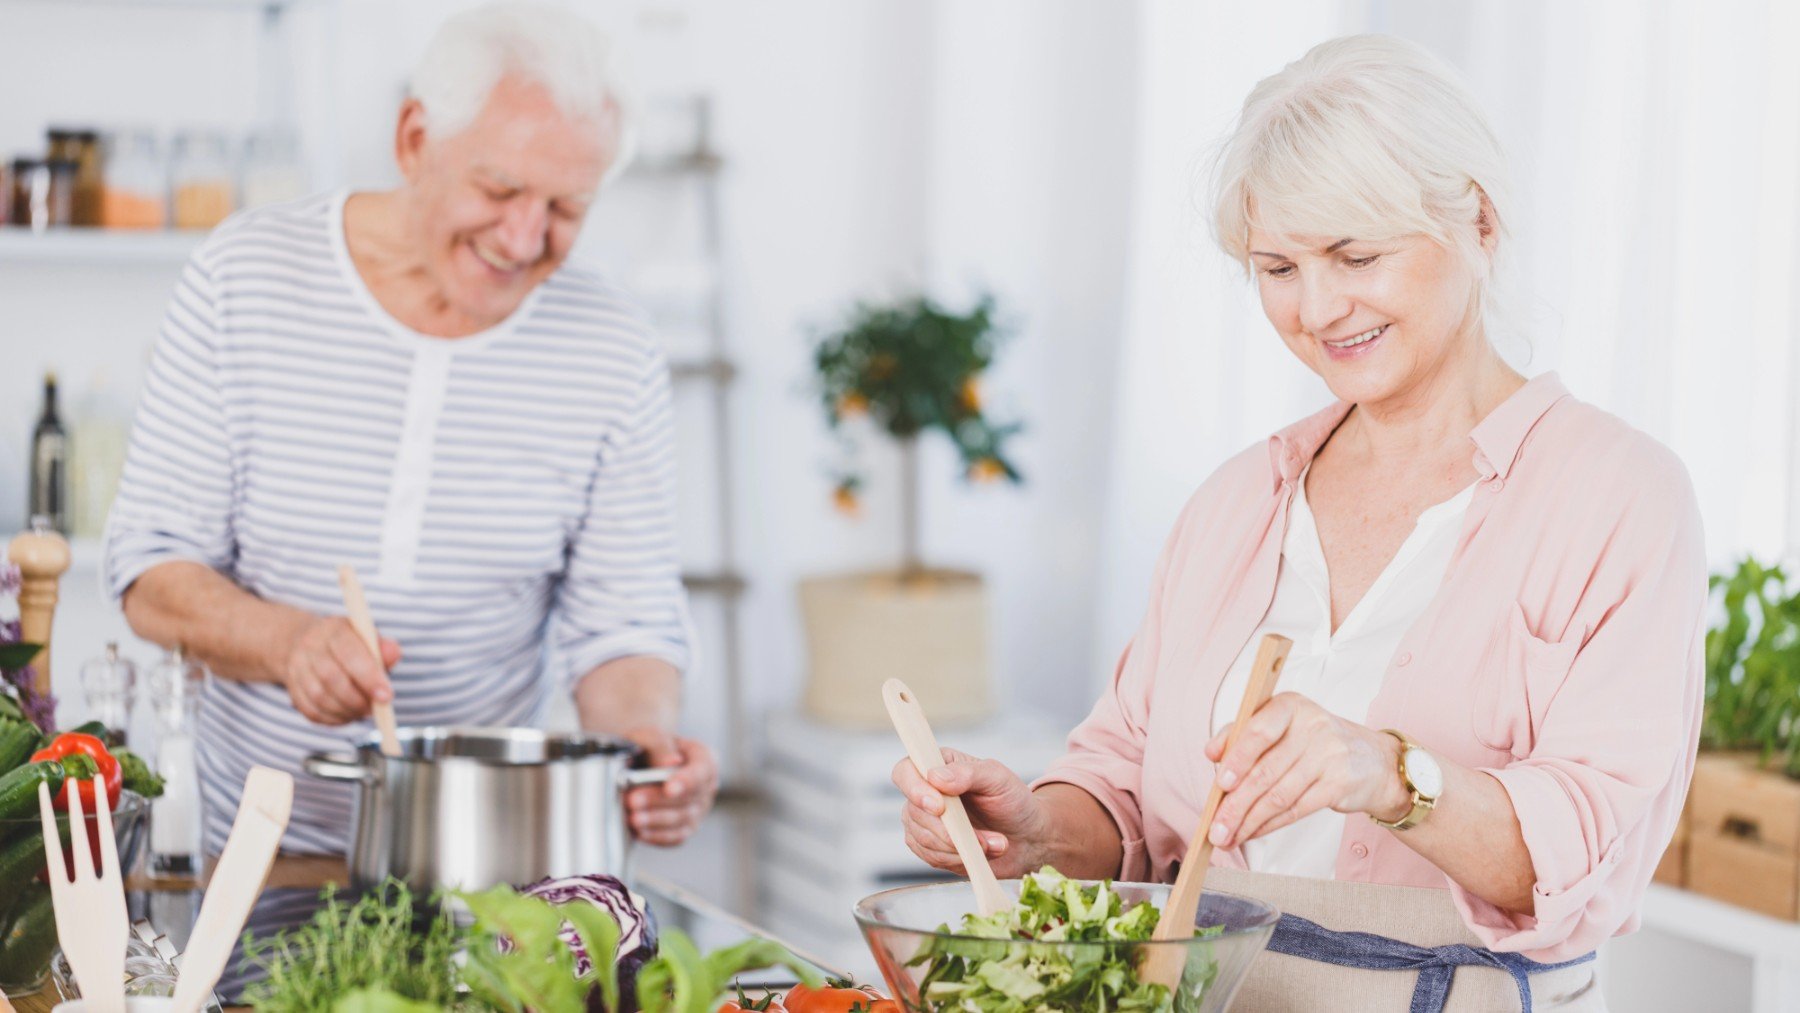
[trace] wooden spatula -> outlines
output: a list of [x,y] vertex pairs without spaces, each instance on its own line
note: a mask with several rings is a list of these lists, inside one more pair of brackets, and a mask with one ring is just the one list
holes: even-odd
[[[975,893],[978,914],[985,917],[1007,909],[1012,903],[1000,886],[991,868],[960,798],[944,795],[945,810],[941,818],[963,864]],[[884,702],[897,732],[920,775],[925,776],[931,770],[945,766],[940,748],[916,696],[900,679],[889,679],[883,686]]]
[[[352,568],[343,563],[338,570],[340,585],[349,619],[380,668],[385,668],[378,636],[361,585]],[[400,755],[396,720],[391,702],[374,702],[373,714],[381,740],[381,750],[385,756],[396,757]]]
[[249,914],[263,888],[291,814],[294,784],[291,775],[265,767],[252,765],[245,782],[237,815],[209,882],[184,955],[171,1007],[174,1013],[194,1013],[209,999]]
[[[1189,939],[1194,935],[1199,902],[1213,847],[1208,834],[1225,791],[1215,783],[1210,792],[1199,826],[1190,843],[1152,939],[1157,941]],[[1270,698],[1292,643],[1287,637],[1269,633],[1261,640],[1236,718],[1227,734],[1227,751],[1246,722]],[[1184,947],[1154,946],[1143,949],[1145,956],[1139,979],[1175,988],[1180,979],[1187,953]]]

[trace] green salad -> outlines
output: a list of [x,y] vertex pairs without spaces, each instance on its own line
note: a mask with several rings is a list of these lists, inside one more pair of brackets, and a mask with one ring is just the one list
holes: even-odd
[[[990,917],[967,914],[956,934],[980,939],[930,937],[908,966],[927,965],[919,996],[926,1009],[978,1013],[1022,1013],[1041,1010],[1170,1011],[1188,1009],[1211,982],[1218,969],[1206,953],[1190,957],[1176,997],[1163,985],[1140,982],[1136,969],[1139,947],[1128,945],[1058,946],[1019,943],[1088,942],[1130,944],[1151,939],[1161,912],[1145,900],[1128,906],[1109,881],[1083,885],[1048,867],[1023,877],[1018,904]],[[1215,936],[1222,930],[1216,926],[1196,933]],[[948,925],[939,927],[938,933],[952,933]]]

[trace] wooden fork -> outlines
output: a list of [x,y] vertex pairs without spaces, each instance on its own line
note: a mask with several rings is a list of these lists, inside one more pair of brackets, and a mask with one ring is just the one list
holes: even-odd
[[124,968],[128,923],[122,879],[104,782],[98,775],[92,780],[101,868],[98,874],[90,847],[76,778],[65,781],[70,832],[70,846],[74,861],[74,879],[70,882],[48,784],[39,783],[40,812],[55,918],[60,944],[80,987],[87,1009],[97,1013],[125,1013]]

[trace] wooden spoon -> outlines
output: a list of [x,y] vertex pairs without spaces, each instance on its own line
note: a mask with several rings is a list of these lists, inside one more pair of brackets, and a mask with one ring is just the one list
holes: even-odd
[[[1208,835],[1225,791],[1214,781],[1199,826],[1188,847],[1177,878],[1152,937],[1153,941],[1192,939],[1200,900],[1213,846]],[[1236,719],[1227,733],[1226,747],[1228,752],[1247,720],[1270,698],[1293,641],[1277,634],[1267,634],[1261,639]],[[1179,983],[1187,955],[1187,948],[1175,946],[1146,946],[1139,980],[1175,988]]]
[[[1012,907],[1012,902],[1002,889],[990,866],[960,797],[945,795],[942,821],[966,869],[975,894],[978,913],[984,918]],[[890,679],[883,685],[883,698],[895,728],[917,770],[922,777],[932,770],[945,766],[941,750],[915,695],[900,679]]]
[[[352,568],[346,564],[341,564],[338,569],[340,585],[349,619],[380,668],[386,670],[379,641],[361,585]],[[391,702],[374,702],[373,714],[380,736],[382,754],[391,757],[401,756],[397,735],[397,723]]]

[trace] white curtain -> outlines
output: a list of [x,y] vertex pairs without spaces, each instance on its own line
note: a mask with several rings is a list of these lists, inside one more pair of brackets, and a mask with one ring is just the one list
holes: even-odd
[[1745,552],[1776,556],[1800,546],[1800,360],[1795,292],[1800,283],[1800,6],[1789,2],[1490,2],[1447,5],[1422,1],[1284,4],[1277,18],[1263,5],[1152,0],[1141,7],[1145,42],[1130,276],[1103,538],[1097,642],[1102,673],[1140,616],[1155,555],[1185,497],[1227,457],[1329,399],[1322,385],[1283,350],[1240,275],[1213,249],[1205,228],[1203,160],[1252,85],[1326,37],[1380,30],[1420,41],[1462,69],[1510,154],[1522,210],[1514,230],[1522,335],[1500,347],[1527,375],[1556,369],[1578,396],[1622,416],[1672,447],[1685,461],[1697,488],[1715,566]]

